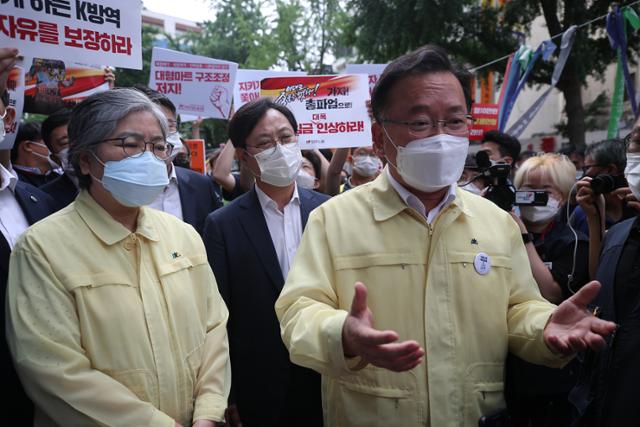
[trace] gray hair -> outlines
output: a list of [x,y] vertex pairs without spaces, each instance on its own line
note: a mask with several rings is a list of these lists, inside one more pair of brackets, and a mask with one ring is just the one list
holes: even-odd
[[624,171],[626,164],[626,148],[623,141],[616,139],[607,139],[587,146],[585,152],[585,157],[590,156],[597,166],[606,166],[613,164],[617,167],[618,173],[622,173]]
[[133,113],[146,111],[152,113],[158,122],[165,138],[169,129],[166,118],[157,105],[150,101],[148,97],[136,90],[125,88],[118,88],[91,95],[74,108],[68,126],[69,150],[69,159],[76,173],[81,188],[89,188],[91,181],[90,175],[82,175],[80,164],[80,156],[85,153],[90,152],[94,153],[97,146],[112,135],[121,120]]

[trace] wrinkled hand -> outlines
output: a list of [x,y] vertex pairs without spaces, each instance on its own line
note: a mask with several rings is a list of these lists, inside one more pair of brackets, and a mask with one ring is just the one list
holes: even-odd
[[18,50],[14,48],[0,48],[0,95],[6,90],[6,85],[9,73],[13,69],[16,64],[18,54]]
[[234,404],[228,407],[225,411],[225,423],[231,427],[242,427],[242,423],[237,406]]
[[352,357],[359,356],[364,360],[376,366],[398,372],[410,370],[422,362],[425,352],[415,340],[397,342],[399,338],[397,333],[391,330],[380,331],[373,328],[373,315],[367,306],[366,300],[367,296],[367,289],[363,283],[356,281],[355,292],[352,303],[351,309],[343,325],[342,338],[344,353],[346,357]]
[[601,286],[599,282],[593,281],[584,286],[568,299],[561,303],[552,315],[544,331],[544,341],[551,350],[562,355],[571,355],[588,348],[599,350],[607,346],[604,337],[614,332],[616,328],[615,323],[597,318],[587,310],[587,306],[597,295]]
[[632,208],[638,212],[640,212],[640,201],[634,196],[629,187],[621,187],[623,188],[616,189],[613,193],[626,203],[626,205]]
[[576,199],[585,213],[586,217],[596,217],[598,208],[602,211],[604,204],[604,197],[601,195],[596,195],[591,188],[592,177],[584,177],[576,183]]

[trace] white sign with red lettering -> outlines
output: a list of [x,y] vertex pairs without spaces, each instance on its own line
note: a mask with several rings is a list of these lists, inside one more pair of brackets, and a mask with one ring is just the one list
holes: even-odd
[[0,47],[13,47],[19,49],[21,55],[28,57],[43,57],[73,62],[106,63],[112,66],[136,69],[142,69],[141,23],[141,12],[142,2],[134,0],[2,0],[0,6]]
[[373,89],[377,81],[384,70],[388,64],[347,64],[345,71],[348,74],[368,74],[369,94],[371,95]]
[[149,86],[154,89],[164,94],[175,104],[178,113],[197,117],[225,119],[229,118],[232,100],[234,83],[238,65],[236,63],[159,48],[153,48],[151,63]]
[[274,77],[282,77],[306,75],[306,72],[296,71],[281,71],[261,70],[239,69],[237,72],[234,88],[234,108],[236,111],[243,105],[260,97],[260,82],[262,79]]
[[298,141],[301,149],[357,147],[371,145],[371,121],[367,111],[366,102],[368,96],[367,76],[363,74],[355,75],[323,75],[270,78],[261,80],[261,95],[272,97],[276,103],[286,106],[292,111],[298,123]]

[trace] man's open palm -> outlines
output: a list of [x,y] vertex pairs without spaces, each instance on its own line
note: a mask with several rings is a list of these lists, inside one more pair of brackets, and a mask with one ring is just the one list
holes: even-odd
[[570,355],[588,348],[599,350],[605,347],[606,343],[604,337],[614,332],[616,328],[615,323],[599,319],[587,310],[587,306],[597,295],[601,286],[599,282],[593,281],[583,287],[571,297],[560,304],[551,317],[544,331],[544,339],[547,346],[555,352],[565,355]]

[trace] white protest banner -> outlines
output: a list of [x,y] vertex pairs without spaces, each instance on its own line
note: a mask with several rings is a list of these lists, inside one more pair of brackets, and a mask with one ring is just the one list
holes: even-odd
[[238,65],[236,63],[183,53],[161,48],[153,48],[152,54],[149,86],[154,89],[164,94],[175,104],[178,113],[205,118],[228,119],[230,111],[235,77]]
[[369,79],[368,81],[369,85],[369,94],[371,95],[373,89],[378,79],[388,64],[347,64],[345,70],[346,74],[367,74]]
[[0,7],[0,31],[3,35],[0,39],[0,47],[16,47],[23,56],[40,58],[44,56],[58,60],[95,63],[106,63],[117,67],[142,69],[141,22],[141,11],[142,3],[138,0],[103,0],[99,1],[71,0],[2,0]]
[[287,106],[294,114],[298,123],[298,138],[301,149],[316,149],[368,146],[372,144],[370,127],[371,123],[365,103],[369,98],[367,76],[363,74],[357,75],[342,75],[306,76],[275,78],[261,80],[261,96],[273,97],[274,102]]
[[22,117],[24,101],[24,69],[21,67],[14,67],[9,73],[7,81],[7,90],[9,94],[9,105],[5,106],[6,110],[6,115],[3,123],[6,134],[0,145],[0,150],[7,150],[13,147],[16,137],[19,123]]
[[233,105],[236,111],[243,105],[260,97],[260,81],[266,78],[296,76],[303,76],[307,73],[299,71],[282,71],[260,70],[239,69],[237,72],[234,87]]

